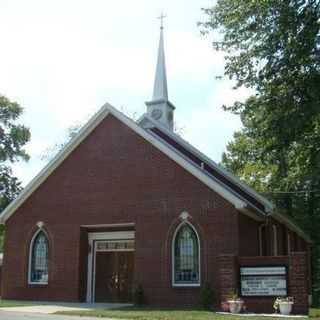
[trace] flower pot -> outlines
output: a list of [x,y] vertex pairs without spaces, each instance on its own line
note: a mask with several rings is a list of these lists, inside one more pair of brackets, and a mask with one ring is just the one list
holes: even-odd
[[279,302],[279,306],[280,312],[282,315],[290,315],[290,314],[292,310],[293,303],[292,301],[289,301],[285,302]]
[[221,310],[224,312],[228,312],[229,310],[229,303],[225,301],[221,302]]
[[228,300],[229,307],[229,311],[232,313],[240,313],[242,309],[244,302],[245,301],[239,300]]

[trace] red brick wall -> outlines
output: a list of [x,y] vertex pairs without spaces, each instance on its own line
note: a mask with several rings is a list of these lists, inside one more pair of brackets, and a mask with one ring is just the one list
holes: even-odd
[[[186,210],[191,216],[191,221],[199,234],[201,246],[201,283],[210,282],[218,297],[223,286],[223,279],[227,281],[226,273],[221,273],[221,267],[224,262],[218,257],[222,254],[233,257],[239,254],[256,255],[259,249],[257,237],[257,223],[236,212],[233,206],[119,121],[110,116],[103,121],[94,131],[33,194],[6,223],[5,253],[3,271],[2,293],[4,298],[48,300],[84,301],[86,293],[87,269],[87,230],[80,226],[87,225],[122,223],[135,223],[136,239],[135,266],[135,283],[143,286],[147,303],[167,305],[183,305],[198,304],[200,288],[173,288],[171,284],[171,243],[174,232],[180,222],[179,215]],[[27,279],[29,244],[36,229],[37,221],[43,221],[49,238],[49,283],[45,286],[28,286]],[[234,273],[233,282],[238,276]]]
[[218,295],[220,302],[228,300],[231,296],[238,293],[239,274],[238,257],[234,255],[231,254],[227,255],[220,255],[219,258],[219,295]]
[[[232,255],[222,255],[219,257],[220,265],[219,269],[220,279],[220,302],[227,300],[232,292],[238,291],[240,296],[239,268],[242,266],[286,266],[288,274],[288,295],[294,298],[294,302],[293,313],[298,314],[308,314],[308,304],[309,282],[310,274],[308,268],[308,253],[304,252],[292,252],[289,256],[267,257],[236,257]],[[275,297],[242,297],[249,312],[261,312],[270,313],[274,312],[273,305]]]
[[285,226],[276,221],[272,218],[268,218],[267,223],[263,222],[258,222],[244,215],[239,215],[239,235],[241,235],[239,239],[239,250],[241,256],[256,256],[260,255],[259,242],[259,225],[265,225],[266,249],[266,256],[274,256],[274,249],[273,226],[276,226],[277,230],[277,248],[279,256],[286,255],[288,254],[288,232],[290,234],[291,251],[306,251],[308,247],[307,243],[303,239],[287,229]]
[[[2,289],[4,298],[75,301],[85,299],[86,267],[86,234],[79,226],[84,225],[122,223],[134,222],[136,231],[135,282],[142,284],[147,298],[147,302],[155,304],[197,304],[199,297],[199,288],[171,288],[171,242],[174,229],[178,225],[180,213],[186,210],[191,216],[201,240],[201,282],[210,281],[214,287],[218,288],[218,258],[219,253],[238,254],[238,215],[232,205],[208,188],[178,165],[117,120],[110,115],[95,130],[33,194],[6,223],[5,252]],[[28,286],[27,281],[27,272],[29,243],[39,221],[43,221],[50,240],[49,269],[49,284],[45,286]]]
[[309,283],[310,279],[309,266],[309,258],[307,252],[293,252],[289,257],[289,271],[290,295],[294,297],[294,306],[293,311],[297,313],[308,314],[308,307]]
[[307,246],[306,242],[295,234],[290,231],[283,225],[276,221],[272,218],[268,218],[267,222],[258,222],[247,216],[243,215],[239,215],[239,252],[240,256],[260,256],[259,239],[259,225],[265,225],[265,238],[266,252],[265,252],[267,256],[274,256],[274,249],[273,226],[276,226],[277,234],[277,248],[279,256],[286,255],[288,254],[287,238],[288,232],[291,233],[291,251],[307,251]]
[[[241,265],[244,266],[275,266],[279,265],[288,267],[289,263],[289,260],[287,256],[281,256],[277,257],[240,257],[238,261],[238,270]],[[248,310],[252,312],[258,312],[273,313],[274,311],[273,306],[274,300],[275,302],[275,297],[258,297],[260,298],[252,297],[244,297],[245,304]],[[289,294],[290,296],[290,288],[288,288]]]
[[260,223],[244,215],[239,215],[239,254],[242,256],[257,256],[260,254],[259,249],[259,227]]

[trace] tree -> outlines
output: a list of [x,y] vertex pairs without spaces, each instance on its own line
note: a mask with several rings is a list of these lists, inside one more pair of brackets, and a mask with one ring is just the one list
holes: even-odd
[[81,124],[76,124],[67,128],[66,133],[64,139],[64,140],[65,141],[56,143],[51,147],[47,148],[44,153],[44,154],[41,155],[41,160],[45,160],[46,161],[50,160],[60,152],[78,133],[82,126]]
[[225,106],[226,110],[240,115],[244,128],[235,134],[233,141],[228,144],[227,151],[223,156],[222,164],[277,203],[279,208],[294,217],[309,234],[314,242],[313,253],[313,283],[316,288],[320,288],[320,269],[319,265],[320,247],[320,105],[320,1],[312,0],[218,0],[215,6],[204,10],[208,20],[201,24],[205,33],[212,33],[214,37],[213,45],[215,49],[224,51],[226,60],[225,75],[236,81],[236,87],[245,86],[255,89],[255,94],[243,103],[238,102],[231,106]]
[[[4,96],[0,95],[0,212],[16,197],[21,190],[21,184],[17,178],[13,176],[12,170],[9,164],[15,162],[21,159],[26,161],[30,158],[23,148],[30,139],[30,133],[29,129],[22,125],[17,123],[18,118],[22,114],[23,110],[21,106],[15,102],[12,102]],[[0,251],[2,250],[3,236],[3,226],[0,229]]]

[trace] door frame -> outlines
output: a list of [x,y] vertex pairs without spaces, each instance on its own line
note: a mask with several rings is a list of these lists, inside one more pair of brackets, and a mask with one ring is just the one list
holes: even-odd
[[[97,244],[106,241],[110,241],[115,240],[119,241],[135,240],[135,231],[114,231],[110,232],[96,232],[88,233],[88,259],[87,286],[86,303],[95,303],[95,282],[96,262]],[[99,252],[104,251],[135,251],[134,246],[131,248],[126,248],[107,250],[103,250],[99,249]]]

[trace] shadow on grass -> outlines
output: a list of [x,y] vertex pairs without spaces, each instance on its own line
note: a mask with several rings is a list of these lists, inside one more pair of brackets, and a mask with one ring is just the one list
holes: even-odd
[[[148,320],[219,320],[243,320],[248,319],[253,320],[284,319],[277,316],[273,317],[251,316],[250,317],[231,315],[223,315],[214,313],[213,310],[189,308],[166,308],[142,306],[141,307],[129,306],[111,309],[99,309],[83,311],[58,312],[59,314],[85,316],[106,317],[115,319]],[[296,318],[286,318],[286,320],[294,319]]]

